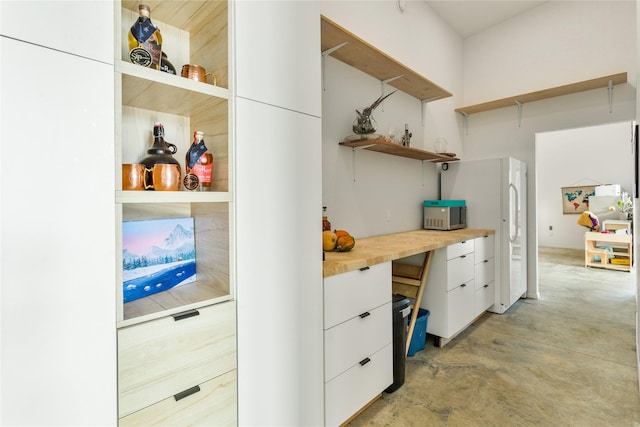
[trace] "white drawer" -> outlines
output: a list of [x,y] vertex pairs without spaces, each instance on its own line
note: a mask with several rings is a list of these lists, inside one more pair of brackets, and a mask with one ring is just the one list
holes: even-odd
[[183,396],[178,395],[170,397],[125,417],[119,420],[119,427],[129,427],[171,425],[203,425],[232,426],[237,425],[237,386],[236,371],[234,370],[183,392]]
[[495,293],[494,282],[490,282],[475,290],[474,317],[479,315],[485,311],[494,304],[495,300]]
[[472,280],[455,288],[447,293],[447,330],[444,338],[449,338],[458,332],[474,319],[474,298],[475,294],[474,281]]
[[494,235],[490,235],[481,237],[474,239],[474,246],[475,262],[478,263],[484,260],[495,257],[494,240]]
[[357,364],[347,371],[325,384],[325,425],[331,427],[340,425],[393,383],[393,354],[392,345],[390,344],[369,357],[369,361],[364,365]]
[[466,283],[474,278],[475,271],[474,266],[474,259],[472,254],[470,255],[462,255],[459,257],[451,259],[446,262],[447,268],[447,291],[449,291],[464,283]]
[[324,278],[324,328],[326,329],[391,301],[392,296],[391,285],[391,262],[387,262],[368,267],[362,270],[356,270]]
[[196,315],[177,320],[178,316],[171,316],[118,330],[118,369],[119,401],[119,417],[123,417],[236,368],[236,303],[232,301],[198,309]]
[[447,260],[458,257],[462,255],[466,255],[474,252],[474,239],[465,241],[450,245],[446,247]]
[[476,289],[480,288],[486,284],[490,282],[494,281],[495,275],[495,267],[494,258],[490,258],[475,264],[475,283]]
[[388,303],[375,309],[326,330],[324,334],[325,346],[325,382],[330,380],[393,341],[392,328],[392,304]]

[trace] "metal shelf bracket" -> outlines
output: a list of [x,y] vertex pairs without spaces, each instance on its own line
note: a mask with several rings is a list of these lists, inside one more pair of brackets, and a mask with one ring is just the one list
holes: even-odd
[[612,113],[613,95],[613,82],[614,81],[610,80],[608,82],[608,95],[609,107],[609,111],[610,115]]
[[322,85],[322,90],[325,91],[325,65],[326,57],[330,54],[347,44],[349,42],[344,42],[336,46],[326,50],[321,53],[322,56],[321,61],[321,65]]
[[468,128],[469,114],[465,112],[460,112],[460,113],[463,117],[463,126],[465,135],[468,135]]
[[[403,77],[403,75],[399,75],[394,77],[393,77],[381,81],[381,96],[384,96],[385,94],[385,86],[386,84],[402,77]],[[384,100],[383,103],[381,105],[381,110],[384,111]]]
[[356,147],[352,147],[352,166],[353,178],[353,182],[356,182],[356,152],[373,146],[376,144],[368,144],[370,145],[365,145]]
[[519,101],[516,100],[515,102],[517,106],[518,122],[518,127],[521,127],[522,117],[522,113],[523,103]]

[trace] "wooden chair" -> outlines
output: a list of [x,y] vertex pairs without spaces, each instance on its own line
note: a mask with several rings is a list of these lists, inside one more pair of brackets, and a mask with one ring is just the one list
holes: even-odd
[[407,354],[410,346],[411,340],[419,310],[419,306],[422,299],[427,278],[433,255],[431,251],[425,253],[425,257],[422,265],[415,265],[407,264],[395,261],[392,264],[392,285],[393,293],[403,295],[414,300],[413,309],[409,324],[405,353]]

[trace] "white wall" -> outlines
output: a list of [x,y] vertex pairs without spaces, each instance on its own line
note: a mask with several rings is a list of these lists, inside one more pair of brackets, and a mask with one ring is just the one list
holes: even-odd
[[[339,141],[352,134],[351,125],[355,117],[355,110],[368,106],[381,94],[381,85],[379,81],[328,56],[325,72],[325,89],[323,97],[323,205],[328,206],[328,214],[333,227],[349,230],[356,238],[420,228],[422,224],[422,203],[424,199],[438,198],[438,177],[436,165],[430,163],[361,150],[355,154],[355,165],[352,149],[338,145]],[[408,2],[405,12],[400,12],[395,1],[362,2],[358,1],[323,1],[321,5],[322,14],[430,80],[451,92],[455,96],[426,104],[423,129],[420,100],[399,92],[393,95],[372,113],[378,124],[378,133],[387,134],[390,127],[403,132],[405,122],[413,134],[411,146],[432,151],[435,137],[442,136],[448,140],[448,150],[461,154],[462,146],[453,106],[460,102],[462,75],[462,40],[434,14],[425,2]],[[386,94],[393,88],[387,86]]]
[[617,123],[536,134],[536,164],[539,170],[546,172],[537,174],[538,245],[543,246],[565,248],[584,249],[584,228],[576,223],[579,215],[562,213],[561,187],[583,185],[620,184],[628,192],[632,190],[633,171],[631,159],[632,149],[632,122]]
[[[607,89],[600,89],[524,104],[520,126],[516,106],[471,115],[463,142],[465,158],[470,159],[510,156],[526,161],[528,166],[528,209],[529,223],[528,266],[537,266],[537,238],[535,194],[536,167],[534,149],[535,133],[631,120],[635,118],[636,89],[632,86],[636,79],[636,41],[635,2],[585,1],[551,1],[464,41],[464,106],[626,71],[629,83],[615,86],[613,94],[613,110],[609,112]],[[537,270],[529,267],[528,277],[529,285],[537,287]],[[463,133],[463,120],[459,118],[460,132]]]
[[635,48],[635,1],[549,1],[527,12],[465,40],[464,49],[464,105],[469,105],[575,82],[625,71],[629,72],[629,82],[635,82],[636,53]]

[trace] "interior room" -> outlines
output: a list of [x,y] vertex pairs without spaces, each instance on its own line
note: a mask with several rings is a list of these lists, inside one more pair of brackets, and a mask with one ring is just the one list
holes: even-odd
[[[636,139],[639,6],[634,0],[466,1],[424,0],[340,1],[152,0],[146,8],[130,0],[40,1],[0,0],[0,83],[1,87],[0,202],[0,425],[243,425],[250,426],[419,425],[628,425],[639,424],[637,278],[634,260],[626,271],[600,267],[625,263],[598,238],[588,259],[603,265],[585,268],[586,232],[598,232],[578,223],[587,202],[578,203],[581,213],[565,211],[566,189],[619,186],[637,207]],[[184,219],[196,274],[165,291],[160,279],[141,288],[150,294],[131,300],[129,223]],[[475,164],[478,183],[495,176],[519,181],[516,203],[504,202],[512,187],[484,185],[459,206],[462,164]],[[466,212],[443,229],[425,229],[426,202],[447,202],[446,212]],[[404,382],[394,393],[385,391],[395,380],[396,352],[407,354],[415,329],[419,350],[406,359]],[[413,311],[397,310],[392,294],[398,282],[414,288]],[[485,204],[496,196],[505,214],[478,221],[476,200]],[[211,169],[199,176],[188,155],[206,143]],[[398,346],[393,329],[396,310],[408,325],[408,338]],[[603,219],[619,220],[617,199],[594,212]],[[151,43],[139,39],[130,28],[153,21]],[[450,314],[440,308],[464,300],[465,313]],[[159,149],[165,161],[144,162]],[[38,159],[36,168],[25,168],[26,159]],[[331,224],[321,231],[322,215]],[[353,326],[360,320],[376,327]],[[388,74],[376,74],[380,62]],[[515,227],[504,218],[518,217]]]

